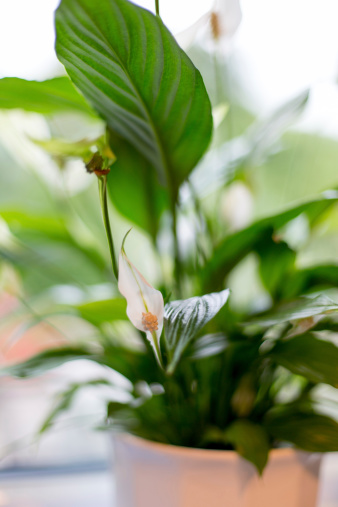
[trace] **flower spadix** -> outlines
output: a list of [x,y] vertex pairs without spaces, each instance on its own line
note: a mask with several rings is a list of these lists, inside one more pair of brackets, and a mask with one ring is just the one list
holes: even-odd
[[161,292],[152,287],[130,261],[127,256],[124,249],[125,236],[122,245],[119,257],[119,265],[118,286],[120,293],[124,296],[127,301],[127,313],[128,317],[134,326],[141,331],[145,332],[148,339],[154,350],[157,361],[162,367],[162,362],[160,350],[160,337],[163,329],[164,303]]

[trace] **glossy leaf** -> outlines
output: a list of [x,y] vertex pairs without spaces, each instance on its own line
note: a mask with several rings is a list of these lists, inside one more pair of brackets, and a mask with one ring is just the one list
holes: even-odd
[[186,55],[180,48],[159,17],[126,0],[101,0],[99,9],[95,0],[62,0],[56,14],[56,26],[57,36],[56,49],[59,58],[65,66],[71,78],[107,123],[112,132],[128,143],[157,170],[162,181],[169,181],[174,186],[182,182],[202,156],[210,140],[212,120],[209,100],[200,74]]
[[315,337],[310,333],[296,336],[283,340],[277,342],[269,355],[275,361],[297,375],[301,375],[313,382],[318,383],[326,383],[338,388],[338,347],[332,343]]
[[325,196],[313,200],[296,206],[278,214],[264,218],[243,229],[228,236],[222,241],[216,249],[213,256],[205,267],[202,273],[202,279],[204,283],[204,288],[209,290],[217,288],[222,282],[225,276],[249,253],[260,245],[263,246],[265,241],[270,240],[274,232],[301,214],[306,213],[310,218],[317,217],[333,204],[337,202],[338,196],[337,192],[331,192]]
[[338,304],[337,304],[324,294],[316,297],[304,297],[290,303],[281,306],[276,310],[271,311],[264,315],[253,319],[249,322],[264,327],[268,327],[280,323],[302,319],[308,319],[312,317],[338,311]]
[[272,413],[267,416],[266,421],[266,426],[269,432],[277,439],[284,442],[289,442],[301,449],[311,452],[334,452],[338,451],[338,423],[332,419],[326,416],[312,413],[309,414],[296,411],[292,411],[287,410],[279,413]]
[[55,114],[63,112],[71,112],[84,113],[91,116],[96,116],[96,115],[84,98],[78,92],[68,77],[59,77],[40,82],[38,81],[29,81],[19,78],[12,77],[0,79],[0,109],[22,109],[26,111],[39,113],[47,115]]
[[165,306],[164,328],[165,330],[165,340],[170,360],[168,367],[169,373],[173,372],[182,354],[188,345],[202,328],[216,315],[225,304],[229,296],[229,289],[217,293],[213,293],[199,297],[195,297],[184,300],[180,300],[169,303]]
[[140,156],[136,150],[129,144],[110,134],[110,142],[113,147],[117,158],[112,171],[108,178],[109,193],[112,201],[121,214],[146,231],[155,239],[159,224],[159,220],[163,212],[169,208],[170,197],[166,188],[158,183],[154,168],[151,167],[146,159]]
[[108,179],[111,198],[120,212],[155,237],[162,212],[170,206],[169,201],[176,199],[179,185],[189,174],[203,154],[209,143],[212,127],[211,106],[200,74],[160,20],[148,11],[125,0],[105,0],[100,3],[100,10],[94,0],[62,0],[56,14],[57,54],[74,82],[109,125],[111,146],[118,159]]

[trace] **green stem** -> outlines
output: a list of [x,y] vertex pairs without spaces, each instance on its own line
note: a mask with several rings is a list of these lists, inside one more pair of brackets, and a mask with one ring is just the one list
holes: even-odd
[[[199,220],[200,224],[201,231],[205,230],[208,235],[208,239],[213,247],[214,243],[213,232],[207,219],[202,209],[201,202],[195,190],[193,185],[189,179],[187,180],[191,195],[196,214]],[[205,258],[205,253],[203,250],[203,255]]]
[[179,246],[177,232],[177,223],[176,200],[173,199],[171,208],[172,216],[172,229],[174,245],[174,254],[175,264],[174,271],[177,290],[178,294],[179,299],[182,295],[182,286],[181,282],[182,274],[181,259],[179,250]]
[[157,337],[155,332],[154,331],[151,333],[153,338],[154,344],[156,351],[158,364],[163,371],[165,369],[163,363],[162,357],[158,341],[157,342]]
[[155,0],[155,7],[156,15],[159,16],[160,16],[159,7],[159,0]]
[[103,220],[106,232],[109,247],[112,263],[113,271],[117,280],[118,278],[118,270],[113,241],[110,224],[108,208],[107,195],[107,176],[98,176],[100,201],[101,205]]

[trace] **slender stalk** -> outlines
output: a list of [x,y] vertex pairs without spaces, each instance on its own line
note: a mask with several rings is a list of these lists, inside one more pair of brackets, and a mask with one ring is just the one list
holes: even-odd
[[155,0],[155,7],[156,15],[159,16],[160,16],[159,7],[159,0]]
[[231,379],[233,374],[231,366],[232,354],[231,348],[223,354],[220,373],[220,380],[219,384],[221,387],[221,391],[216,393],[217,404],[216,407],[216,420],[217,424],[220,428],[224,428],[228,420],[229,413],[230,407],[231,396],[232,394],[229,379]]
[[158,341],[157,342],[157,337],[155,332],[152,332],[152,335],[156,352],[157,357],[156,358],[161,369],[164,370],[165,370],[162,358],[161,352]]
[[182,295],[182,283],[181,285],[182,277],[182,272],[181,259],[180,255],[178,238],[177,233],[177,220],[176,203],[173,199],[171,208],[172,218],[172,229],[174,245],[174,254],[175,264],[174,271],[177,290],[179,299]]
[[[201,202],[195,190],[193,185],[189,179],[187,180],[190,191],[191,196],[196,213],[197,216],[199,220],[201,229],[203,232],[204,228],[209,237],[210,243],[211,245],[215,245],[214,244],[213,232],[207,219],[202,209]],[[205,256],[205,252],[203,252],[204,258]]]
[[110,224],[108,208],[107,195],[107,176],[103,175],[98,177],[99,189],[100,200],[102,212],[103,220],[106,232],[109,247],[111,258],[114,275],[118,280],[118,270],[113,241]]

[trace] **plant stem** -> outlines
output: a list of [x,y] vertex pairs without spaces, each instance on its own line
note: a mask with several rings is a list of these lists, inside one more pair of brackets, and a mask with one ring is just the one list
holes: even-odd
[[107,195],[107,176],[103,175],[98,177],[100,199],[102,214],[108,242],[111,258],[114,275],[118,280],[118,270],[113,241],[110,224],[108,208]]
[[157,357],[156,358],[158,363],[160,367],[164,372],[165,369],[163,363],[161,352],[158,341],[157,342],[157,337],[155,332],[152,332],[152,335],[156,352]]
[[159,16],[160,16],[159,7],[159,0],[155,0],[155,7],[156,15]]
[[182,275],[181,262],[179,247],[177,232],[177,221],[176,204],[176,200],[172,200],[171,213],[172,211],[172,229],[174,245],[174,254],[175,264],[174,271],[177,290],[179,299],[182,295],[182,290],[181,279]]

